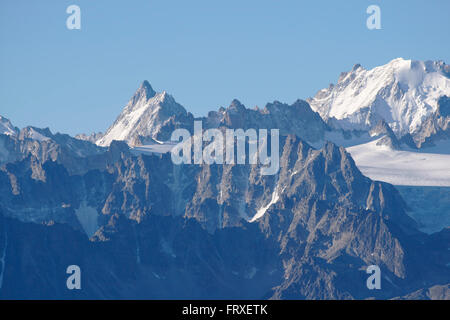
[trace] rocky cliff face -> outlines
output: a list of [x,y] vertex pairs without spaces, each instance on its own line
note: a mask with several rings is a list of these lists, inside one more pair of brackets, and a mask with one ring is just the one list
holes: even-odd
[[[205,128],[218,128],[223,127],[245,129],[250,128],[257,129],[261,128],[268,129],[276,128],[281,130],[281,134],[296,134],[307,141],[316,142],[324,138],[325,131],[329,129],[318,113],[314,112],[305,101],[299,100],[291,105],[281,103],[277,101],[267,104],[264,109],[248,109],[237,100],[233,100],[229,107],[209,112],[207,117],[201,117],[196,119],[175,101],[173,97],[165,92],[155,93],[149,83],[145,80],[114,123],[104,135],[100,136],[96,142],[100,146],[107,146],[114,140],[126,141],[130,146],[140,146],[169,140],[172,132],[178,128],[183,128],[193,132],[194,120],[202,121]],[[93,136],[79,135],[78,138],[84,140],[92,140]]]
[[[4,166],[0,173],[1,224],[0,247],[3,254],[1,297],[18,298],[259,298],[292,299],[392,297],[403,296],[421,288],[448,283],[448,252],[444,244],[449,232],[427,236],[417,231],[415,224],[405,213],[405,205],[395,188],[387,184],[372,181],[361,174],[346,151],[328,142],[321,150],[314,149],[295,135],[282,138],[280,150],[280,172],[273,176],[261,176],[257,165],[173,165],[168,154],[133,156],[126,144],[116,142],[83,174],[70,174],[63,164],[52,161],[43,162],[32,155],[21,161]],[[75,293],[65,288],[65,267],[76,263],[83,269],[83,290]],[[369,291],[365,285],[365,267],[371,264],[380,265],[383,276],[383,290],[377,292]]]
[[220,127],[248,129],[249,128],[258,129],[262,128],[267,129],[279,129],[282,135],[294,134],[309,142],[316,142],[324,138],[325,132],[329,129],[318,113],[314,112],[311,108],[308,103],[302,100],[298,100],[291,105],[286,104],[276,101],[272,103],[268,103],[263,109],[248,109],[237,100],[235,98],[228,108],[210,112],[206,118],[203,118],[207,128],[213,128]]
[[87,157],[98,155],[104,152],[103,148],[97,146],[87,141],[79,140],[68,135],[59,133],[53,134],[48,128],[43,129],[32,127],[27,127],[21,130],[17,130],[16,134],[0,134],[0,166],[9,163],[22,160],[30,156],[42,162],[49,160],[55,161],[64,165],[72,173],[76,173],[84,171],[86,166],[85,162]]
[[370,129],[369,134],[372,139],[379,139],[377,143],[378,146],[386,146],[392,150],[399,150],[401,147],[401,142],[399,141],[390,127],[384,120],[380,120],[377,124]]
[[417,132],[414,136],[415,143],[420,147],[433,146],[440,140],[450,140],[450,96],[442,96],[438,101],[438,108],[435,113],[434,113],[426,119]]

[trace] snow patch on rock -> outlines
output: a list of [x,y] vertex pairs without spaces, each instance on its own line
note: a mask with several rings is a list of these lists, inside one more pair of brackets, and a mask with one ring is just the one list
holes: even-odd
[[75,214],[77,217],[82,227],[86,234],[89,238],[93,236],[98,229],[98,213],[96,209],[87,205],[88,204],[84,201],[83,201],[78,209],[75,210]]

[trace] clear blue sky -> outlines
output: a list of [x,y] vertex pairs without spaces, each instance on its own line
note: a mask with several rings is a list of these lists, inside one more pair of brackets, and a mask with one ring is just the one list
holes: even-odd
[[[9,118],[17,126],[33,125],[71,134],[104,130],[111,124],[142,81],[147,79],[157,91],[166,90],[195,115],[204,115],[209,110],[228,105],[236,97],[248,107],[263,106],[270,101],[277,100],[290,103],[299,98],[305,99],[337,79],[341,71],[349,70],[357,62],[368,68],[383,64],[397,57],[425,60],[443,60],[450,64],[450,1],[378,0],[313,1],[247,0],[162,1],[50,0],[33,1],[13,0],[0,0],[0,114]],[[366,9],[371,3],[381,6],[382,30],[367,30],[366,25]],[[81,7],[81,30],[67,30],[66,25],[66,9],[71,3]]]

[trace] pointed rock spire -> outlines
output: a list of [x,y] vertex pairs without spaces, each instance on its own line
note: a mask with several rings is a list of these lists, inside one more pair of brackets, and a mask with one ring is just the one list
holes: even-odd
[[135,93],[132,98],[132,102],[133,104],[137,102],[139,100],[143,98],[146,100],[147,100],[155,96],[156,94],[149,82],[146,80],[144,80],[141,84],[140,86]]

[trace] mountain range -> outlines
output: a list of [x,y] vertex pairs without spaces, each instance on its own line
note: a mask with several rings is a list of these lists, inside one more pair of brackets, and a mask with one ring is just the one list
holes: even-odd
[[[33,127],[18,129],[6,118],[0,118],[0,298],[89,299],[369,299],[450,299],[450,293],[450,202],[450,166],[450,68],[444,63],[397,59],[369,71],[356,64],[350,72],[342,73],[337,84],[319,91],[315,97],[290,104],[275,101],[262,108],[248,109],[238,100],[203,117],[195,117],[166,92],[157,93],[145,80],[106,132],[71,136]],[[260,175],[260,165],[217,164],[175,165],[171,160],[171,132],[181,127],[193,133],[194,121],[202,121],[204,129],[280,129],[280,170],[273,176]],[[82,271],[82,290],[67,290],[65,269],[70,265],[79,265]],[[366,285],[368,265],[379,265],[382,277],[382,290],[369,290]],[[442,194],[432,203],[427,201],[430,186]]]

